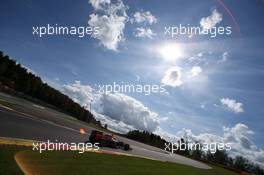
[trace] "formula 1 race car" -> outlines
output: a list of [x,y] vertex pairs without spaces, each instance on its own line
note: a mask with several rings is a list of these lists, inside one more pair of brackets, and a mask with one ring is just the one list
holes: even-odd
[[90,143],[94,144],[95,143],[99,143],[99,146],[102,147],[108,147],[118,149],[122,149],[126,151],[131,150],[130,145],[123,142],[119,141],[113,137],[113,134],[104,134],[103,132],[95,130],[93,130],[89,138]]

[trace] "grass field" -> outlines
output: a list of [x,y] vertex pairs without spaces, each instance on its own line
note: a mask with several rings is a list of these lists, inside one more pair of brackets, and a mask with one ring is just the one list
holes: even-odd
[[23,175],[22,171],[20,169],[17,165],[14,159],[14,155],[18,152],[20,151],[30,149],[25,147],[13,145],[0,145],[0,175]]
[[41,154],[32,151],[28,148],[15,146],[2,146],[0,148],[0,175],[14,174],[18,175],[22,174],[15,162],[14,158],[15,154],[25,164],[25,168],[33,173],[40,175],[89,175],[153,175],[233,175],[237,173],[218,167],[213,167],[213,169],[208,170],[204,170],[178,164],[151,160],[140,158],[124,156],[112,155],[95,153],[89,152],[82,154],[76,152],[64,151],[55,151],[45,152]]

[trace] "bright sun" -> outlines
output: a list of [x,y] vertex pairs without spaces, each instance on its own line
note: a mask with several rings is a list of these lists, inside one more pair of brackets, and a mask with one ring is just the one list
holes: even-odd
[[183,57],[183,51],[182,47],[178,44],[172,43],[168,43],[170,44],[165,44],[161,46],[158,50],[159,54],[163,57],[162,58],[168,61],[174,61],[178,59],[179,58]]

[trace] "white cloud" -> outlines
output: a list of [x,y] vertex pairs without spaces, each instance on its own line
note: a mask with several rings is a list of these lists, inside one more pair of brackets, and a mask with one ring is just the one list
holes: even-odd
[[206,104],[207,103],[204,102],[200,103],[200,107],[201,109],[205,109],[206,108]]
[[249,129],[245,124],[237,123],[233,128],[223,127],[224,131],[224,141],[229,142],[234,142],[239,143],[242,148],[247,149],[254,149],[254,145],[253,144],[249,138],[249,136],[254,134],[254,132]]
[[201,52],[197,54],[198,57],[202,57],[204,54],[205,53]]
[[170,132],[165,131],[160,127],[158,127],[154,133],[153,131],[153,133],[158,135],[162,137],[164,139],[171,142],[176,142],[181,138],[176,135],[168,133]]
[[100,108],[101,106],[100,112],[104,115],[108,116],[115,120],[124,122],[124,123],[132,126],[138,129],[143,130],[151,131],[152,132],[156,130],[159,124],[158,115],[157,113],[151,111],[139,101],[133,98],[123,94],[115,93],[117,94],[103,94],[100,99]]
[[136,13],[132,16],[134,17],[131,21],[131,22],[142,23],[147,23],[151,25],[157,23],[157,20],[155,16],[151,14],[151,12],[149,11],[145,11],[147,12],[134,12]]
[[242,103],[236,101],[236,100],[228,98],[223,98],[219,101],[221,101],[222,105],[226,107],[230,110],[235,113],[240,113],[244,112],[243,105]]
[[93,27],[99,27],[99,34],[97,34],[91,35],[95,38],[99,40],[102,45],[108,49],[115,51],[117,51],[119,43],[124,40],[124,36],[123,31],[125,27],[125,23],[129,20],[127,16],[126,11],[128,7],[123,4],[122,0],[118,0],[116,4],[114,4],[107,0],[90,0],[90,2],[94,8],[96,10],[100,10],[102,14],[103,15],[100,14],[92,13],[88,22],[89,25]]
[[202,71],[202,68],[199,66],[193,66],[190,72],[190,77],[195,77],[199,75]]
[[157,34],[153,33],[151,29],[147,28],[137,27],[139,28],[136,28],[135,34],[134,32],[135,37],[144,38],[148,38],[152,39],[154,35],[155,36]]
[[83,106],[89,107],[91,100],[94,100],[93,90],[90,86],[86,86],[81,84],[80,81],[76,81],[72,84],[63,85],[62,90],[65,94],[69,95],[73,100]]
[[172,67],[174,68],[169,68],[171,69],[167,70],[163,78],[162,79],[161,83],[165,84],[166,85],[174,87],[181,86],[183,83],[181,79],[181,72],[180,68],[176,67]]
[[218,63],[221,63],[226,62],[229,56],[229,53],[228,52],[224,52],[222,55],[222,57],[219,61],[218,59]]
[[228,143],[231,145],[231,149],[232,150],[228,151],[229,155],[233,157],[238,155],[243,156],[248,159],[264,167],[264,150],[260,148],[257,147],[253,142],[250,137],[254,135],[254,132],[248,128],[245,124],[239,123],[238,122],[235,126],[231,127],[223,127],[223,135],[217,135],[209,133],[202,133],[197,135],[193,134],[191,130],[187,129],[183,129],[177,133],[174,137],[179,138],[184,138],[185,140],[189,140],[190,142],[194,142],[198,141],[201,143]]
[[36,72],[30,68],[24,65],[17,62],[16,63],[16,64],[20,64],[21,67],[26,69],[27,73],[30,73],[37,76]]
[[94,9],[99,10],[97,9],[102,9],[104,5],[107,5],[111,3],[111,0],[90,0],[89,2],[93,7]]
[[131,130],[135,130],[134,126],[128,125],[122,121],[119,121],[115,120],[108,116],[100,114],[101,113],[93,112],[93,115],[94,114],[96,119],[100,121],[103,126],[106,124],[107,124],[107,128],[115,132],[122,133],[126,133]]
[[152,111],[141,103],[141,102],[129,96],[122,94],[118,93],[112,94],[101,94],[89,86],[87,85],[81,85],[80,81],[76,81],[72,84],[64,85],[62,89],[64,93],[70,96],[75,101],[83,106],[86,106],[88,109],[92,99],[93,100],[92,105],[92,111],[95,115],[96,119],[101,120],[103,124],[108,124],[109,128],[118,131],[122,132],[126,132],[130,129],[135,129],[146,130],[152,132],[156,130],[160,122],[166,120],[166,118],[162,118],[158,116],[158,114]]
[[213,10],[211,15],[207,17],[203,17],[200,21],[200,25],[203,29],[204,30],[208,30],[215,26],[222,21],[222,14],[221,14],[215,9]]

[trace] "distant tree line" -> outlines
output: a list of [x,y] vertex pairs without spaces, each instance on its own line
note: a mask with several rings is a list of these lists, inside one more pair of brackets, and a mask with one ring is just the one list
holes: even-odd
[[[202,161],[220,166],[224,168],[232,170],[238,172],[242,171],[258,175],[264,175],[264,170],[258,165],[252,162],[241,156],[237,156],[234,158],[230,157],[225,151],[216,150],[214,154],[209,151],[205,152],[199,149],[194,150],[196,149],[191,150],[187,149],[183,149],[181,150],[177,150],[175,153],[201,161]],[[147,144],[153,146],[163,149],[165,149],[165,143],[168,144],[169,142],[162,138],[158,135],[145,131],[133,130],[134,131],[129,131],[125,136],[128,138]],[[177,141],[179,142],[188,144],[188,142],[182,138],[181,139]]]
[[144,143],[158,148],[165,149],[165,143],[169,143],[164,139],[162,138],[158,135],[156,135],[152,133],[146,131],[132,130],[134,131],[129,131],[125,136],[130,139],[138,141],[142,143]]
[[12,59],[10,59],[8,55],[4,55],[0,50],[0,90],[8,92],[12,92],[14,93],[19,92],[37,99],[47,103],[54,106],[61,111],[70,115],[82,121],[96,123],[94,124],[99,124],[99,121],[96,121],[92,114],[87,110],[74,101],[66,95],[63,94],[59,91],[51,87],[47,84],[42,81],[41,78],[28,71],[28,70]]

